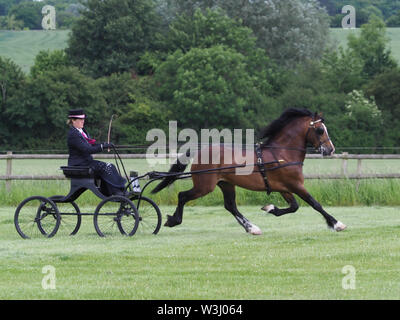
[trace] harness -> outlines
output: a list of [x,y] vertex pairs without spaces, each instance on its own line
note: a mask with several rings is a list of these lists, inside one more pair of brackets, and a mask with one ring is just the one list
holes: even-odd
[[271,189],[266,175],[266,170],[265,165],[262,158],[262,150],[259,142],[255,146],[255,150],[257,158],[257,162],[256,162],[260,172],[263,178],[267,194],[269,195],[271,193]]
[[[300,162],[289,162],[282,164],[281,163],[285,161],[283,160],[278,160],[273,152],[272,153],[275,159],[275,160],[271,162],[265,163],[262,158],[262,148],[261,143],[257,143],[256,145],[255,143],[255,151],[257,158],[257,159],[256,163],[260,173],[261,173],[265,186],[266,191],[268,195],[270,194],[272,190],[271,190],[266,173],[266,171],[271,171],[279,169],[284,167],[296,165],[303,165],[303,162],[299,161]],[[271,168],[265,168],[265,164],[273,164],[276,163],[279,165]],[[305,152],[305,149],[290,148],[290,149],[294,149]],[[264,148],[275,148],[268,146],[264,146]],[[276,147],[280,149],[285,149],[285,147]]]
[[[305,153],[306,149],[304,148],[284,147],[264,146],[264,148],[269,148],[275,160],[267,163],[270,164],[276,163],[279,165],[271,168],[265,168],[265,163],[262,158],[262,147],[263,149],[262,143],[255,143],[255,151],[257,158],[257,165],[260,173],[261,173],[265,186],[266,191],[268,195],[271,193],[271,189],[268,180],[266,172],[276,170],[284,167],[296,165],[303,165],[303,162],[289,162],[282,164],[280,163],[285,161],[283,160],[278,160],[273,151],[273,149],[284,149],[295,150],[300,151]],[[310,129],[313,128],[315,129],[315,124],[323,121],[322,119],[316,120],[313,119],[310,123],[306,135],[306,142],[308,137]],[[319,148],[326,142],[330,141],[330,138],[323,141],[320,141]]]
[[[286,160],[278,159],[273,151],[275,149],[281,149],[292,150],[301,152],[306,153],[306,149],[297,147],[275,146],[265,145],[261,142],[255,144],[255,153],[257,157],[256,163],[252,164],[247,164],[228,166],[219,168],[207,169],[192,171],[185,173],[177,172],[169,173],[154,171],[147,174],[150,179],[157,179],[172,176],[177,177],[174,179],[183,179],[191,177],[194,174],[212,174],[218,171],[243,167],[248,166],[253,166],[257,165],[259,171],[262,176],[265,185],[265,189],[268,195],[272,192],[267,176],[267,171],[272,171],[280,169],[289,166],[299,165],[303,165],[303,161],[291,162],[284,162]],[[262,156],[262,150],[267,148],[270,150],[275,160],[267,162],[264,162]],[[314,120],[310,122],[308,130],[306,134],[306,142],[311,127],[315,129],[315,123],[323,121],[320,119],[315,121]],[[277,166],[266,168],[265,165],[272,165],[277,163]],[[319,147],[325,142],[330,141],[329,137],[326,141],[320,142]],[[229,173],[235,173],[233,172],[226,172]]]

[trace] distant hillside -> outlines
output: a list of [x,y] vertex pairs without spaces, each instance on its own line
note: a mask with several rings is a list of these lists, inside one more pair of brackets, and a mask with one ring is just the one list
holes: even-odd
[[1,56],[10,58],[21,67],[24,72],[28,73],[34,62],[34,58],[40,50],[47,50],[64,49],[67,45],[69,30],[54,30],[50,31],[40,30],[36,31],[30,30],[32,31],[0,31],[0,54]]
[[[390,40],[390,47],[394,58],[400,63],[400,28],[387,28],[387,34]],[[353,29],[331,28],[331,36],[335,43],[344,47],[346,47],[347,43],[347,36],[351,33],[359,34],[361,28]]]
[[[28,73],[36,55],[41,50],[47,50],[64,49],[67,45],[69,30],[63,30],[47,31],[41,30],[39,31],[0,31],[0,55],[10,58],[20,66],[24,72]],[[400,62],[400,28],[387,28],[387,33],[390,39],[390,44],[392,51],[394,57]],[[331,29],[331,35],[334,42],[345,47],[347,42],[347,37],[349,33],[356,33],[360,32],[360,29],[346,29],[339,28],[335,29]]]

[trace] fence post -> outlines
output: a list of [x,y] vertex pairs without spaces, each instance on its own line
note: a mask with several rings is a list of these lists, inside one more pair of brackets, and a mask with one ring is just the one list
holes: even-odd
[[362,160],[363,159],[358,159],[357,162],[357,175],[360,176],[361,176]]
[[348,152],[343,152],[342,155],[343,155],[342,166],[342,174],[343,176],[347,176],[347,164],[348,158],[347,160]]
[[[6,169],[6,176],[9,177],[12,175],[12,151],[8,151],[7,154]],[[11,179],[7,179],[6,182],[6,188],[7,192],[10,192],[11,190]]]
[[362,172],[361,174],[362,168],[361,170],[362,166],[362,159],[358,159],[357,162],[357,176],[360,177],[358,180],[357,178],[356,187],[356,192],[358,192],[361,180],[360,178],[361,178]]

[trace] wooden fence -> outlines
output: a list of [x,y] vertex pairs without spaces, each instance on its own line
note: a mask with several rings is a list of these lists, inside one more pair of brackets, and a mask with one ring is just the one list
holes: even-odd
[[[362,173],[362,160],[371,159],[400,159],[400,154],[354,154],[342,153],[327,157],[323,157],[318,154],[307,154],[305,159],[341,159],[342,161],[340,174],[306,174],[305,179],[385,179],[400,178],[400,173]],[[68,154],[13,154],[11,151],[4,155],[0,155],[0,160],[6,160],[6,170],[5,175],[0,175],[0,180],[5,180],[7,190],[10,190],[12,180],[64,180],[66,179],[64,175],[12,175],[12,160],[17,159],[68,159]],[[348,160],[355,159],[357,160],[357,170],[355,174],[348,174]],[[122,159],[146,159],[146,154],[120,154]],[[95,156],[96,159],[114,159],[114,155],[108,154],[100,154]],[[169,155],[158,155],[157,158],[167,158]]]

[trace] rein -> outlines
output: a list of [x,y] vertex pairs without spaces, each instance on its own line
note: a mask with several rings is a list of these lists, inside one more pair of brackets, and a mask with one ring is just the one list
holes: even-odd
[[[256,166],[260,163],[255,163],[251,164],[245,164],[229,166],[219,168],[207,169],[191,171],[184,173],[180,172],[176,173],[175,172],[169,173],[171,172],[165,172],[153,171],[149,173],[149,176],[153,178],[157,177],[180,176],[187,175],[184,178],[190,177],[190,175],[195,174],[202,174],[213,173],[217,171],[222,171],[228,169],[232,169],[245,167],[250,166]],[[303,165],[303,162],[289,162],[279,166],[270,168],[265,168],[266,171],[271,171],[282,168],[283,167],[294,165]],[[262,165],[274,164],[275,163],[280,163],[279,159],[274,161],[266,162],[261,162]],[[230,172],[223,172],[226,173],[233,174],[237,172],[232,171]],[[255,172],[261,172],[259,171],[252,171]]]

